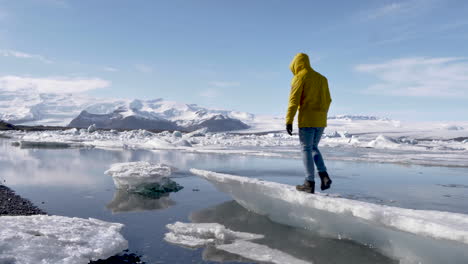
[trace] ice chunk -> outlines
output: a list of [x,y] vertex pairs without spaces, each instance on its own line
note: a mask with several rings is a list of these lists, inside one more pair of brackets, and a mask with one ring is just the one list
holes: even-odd
[[168,224],[166,227],[172,232],[166,233],[165,240],[171,243],[183,245],[190,247],[199,247],[211,243],[221,244],[224,243],[231,243],[236,240],[250,240],[262,238],[264,237],[262,235],[240,232],[236,232],[225,228],[223,225],[215,223],[187,223],[177,222],[173,224]]
[[0,217],[0,263],[39,263],[70,264],[87,264],[91,260],[106,259],[128,248],[128,243],[119,232],[123,226],[122,224],[105,222],[95,219],[86,219],[57,216],[36,215],[32,216],[4,216]]
[[181,139],[179,140],[174,142],[173,144],[174,146],[187,147],[192,147],[192,144],[186,140],[185,139]]
[[177,138],[181,138],[182,137],[182,133],[179,131],[174,131],[172,135],[173,137]]
[[233,231],[218,223],[185,223],[177,222],[166,226],[171,231],[166,233],[164,238],[167,242],[192,248],[196,248],[210,245],[214,245],[215,248],[221,250],[253,260],[274,263],[305,264],[310,263],[295,258],[292,256],[278,250],[272,249],[264,245],[248,242],[251,240],[263,238],[263,235],[254,234],[250,233]]
[[[323,235],[350,239],[365,245],[371,245],[379,249],[389,256],[396,256],[404,260],[402,263],[411,263],[423,260],[427,260],[423,254],[411,255],[412,246],[416,252],[420,248],[433,248],[442,247],[447,252],[457,252],[449,255],[468,259],[468,215],[436,211],[406,209],[341,198],[336,198],[318,194],[312,195],[296,191],[293,186],[250,178],[236,176],[200,170],[192,169],[191,172],[204,178],[211,182],[220,190],[229,194],[240,204],[247,209],[268,217],[272,220],[283,224],[315,230]],[[423,241],[421,245],[412,245],[407,241]],[[423,263],[431,263],[429,260]]]
[[208,131],[209,130],[205,127],[200,129],[199,129],[192,132],[188,133],[183,136],[183,138],[198,137],[204,137],[205,135]]
[[115,184],[116,188],[132,192],[142,193],[143,194],[148,195],[154,192],[162,192],[177,191],[183,188],[173,181],[169,179],[170,176],[174,170],[174,168],[164,164],[151,163],[143,161],[138,162],[118,163],[112,164],[109,170],[105,171],[105,174],[112,176]]
[[383,135],[379,135],[373,140],[368,143],[368,147],[376,148],[380,148],[384,149],[388,148],[389,149],[397,149],[399,148],[399,144],[393,139],[389,137]]
[[97,131],[97,128],[95,124],[90,125],[87,129],[88,134],[89,133],[93,133],[93,132]]

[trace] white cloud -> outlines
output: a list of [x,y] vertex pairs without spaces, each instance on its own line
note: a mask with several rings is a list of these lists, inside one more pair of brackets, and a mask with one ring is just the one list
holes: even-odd
[[35,59],[45,63],[52,63],[54,62],[50,60],[41,55],[31,54],[23,52],[12,50],[2,50],[4,49],[0,50],[0,56],[7,57],[13,57],[23,59]]
[[238,82],[234,82],[218,81],[213,81],[209,83],[211,86],[220,87],[218,88],[235,87],[240,86],[240,83]]
[[402,96],[433,97],[439,96],[442,97],[468,97],[468,61],[466,58],[456,57],[434,58],[415,57],[413,58],[405,58],[392,60],[377,64],[362,64],[355,67],[355,71],[368,73],[373,75],[380,81],[365,90],[366,93]]
[[13,91],[31,89],[43,93],[80,93],[95,89],[108,87],[111,83],[108,81],[97,78],[89,78],[91,79],[81,78],[55,77],[39,78],[17,76],[11,75],[0,76],[0,90]]
[[373,20],[388,17],[411,14],[413,16],[422,11],[433,7],[437,0],[407,0],[405,1],[392,1],[384,5],[378,7],[360,12],[357,15],[358,18],[365,21]]
[[111,72],[115,72],[120,71],[116,68],[107,66],[105,67],[103,67],[102,70],[104,71]]
[[404,3],[398,3],[394,2],[389,4],[388,4],[378,8],[369,13],[368,16],[369,19],[375,19],[377,18],[386,16],[400,12],[406,7],[409,5]]
[[215,98],[219,96],[219,92],[217,90],[213,89],[205,89],[207,90],[203,90],[200,94],[201,97],[210,98]]
[[143,73],[151,73],[153,72],[153,68],[151,66],[144,64],[136,64],[135,67],[135,69]]

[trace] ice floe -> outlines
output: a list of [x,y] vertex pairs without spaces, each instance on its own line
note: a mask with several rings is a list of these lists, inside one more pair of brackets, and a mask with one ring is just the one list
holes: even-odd
[[33,216],[4,216],[0,217],[0,263],[43,263],[66,264],[87,264],[91,260],[106,259],[128,248],[128,243],[119,232],[124,225],[117,223],[110,223],[95,219],[86,219],[57,216],[35,215]]
[[[299,140],[297,135],[290,136],[283,132],[267,132],[254,134],[242,133],[213,133],[203,129],[188,133],[166,131],[157,133],[144,130],[118,131],[97,130],[90,133],[87,129],[73,129],[61,131],[28,132],[16,131],[1,131],[0,135],[5,135],[16,141],[18,146],[39,148],[44,147],[86,147],[128,149],[168,150],[177,150],[187,152],[233,154],[267,156],[300,157]],[[330,126],[325,131],[319,146],[328,148],[327,159],[372,161],[445,166],[455,166],[468,167],[468,145],[465,140],[468,135],[466,130],[446,130],[446,124],[441,124],[419,128],[412,126],[405,128],[398,128],[384,120],[352,120],[348,123],[333,124],[333,122],[348,122],[341,120],[331,120]],[[364,151],[370,155],[358,155]],[[410,153],[412,158],[404,157]]]
[[144,161],[139,161],[137,162],[115,163],[106,171],[104,173],[113,177],[114,183],[117,189],[125,190],[125,191],[138,193],[150,196],[153,193],[157,194],[162,192],[179,191],[182,187],[173,181],[169,179],[172,173],[175,169],[173,167],[163,164],[155,163],[151,163]]
[[291,264],[304,264],[311,263],[296,258],[290,255],[275,249],[270,248],[266,246],[249,241],[263,238],[263,235],[254,234],[250,233],[233,231],[218,223],[187,223],[177,222],[166,226],[171,231],[166,233],[164,238],[167,242],[191,248],[197,248],[207,246],[214,246],[216,249],[225,251],[251,260],[272,263],[282,264],[286,263]]
[[[227,201],[220,204],[191,213],[189,219],[195,223],[219,223],[232,230],[247,232],[254,232],[265,236],[264,239],[253,241],[288,254],[305,261],[316,263],[349,263],[351,259],[353,263],[366,263],[395,264],[395,260],[386,256],[374,249],[343,239],[339,239],[322,236],[312,231],[293,227],[273,222],[268,217],[257,214],[245,209],[235,201]],[[206,247],[203,252],[204,259],[213,261],[226,262],[232,261],[232,255],[220,250],[214,248]],[[337,252],[333,249],[339,249],[339,254],[331,253],[329,252]],[[238,262],[249,262],[248,260],[240,261]]]
[[[323,235],[343,239],[349,239],[378,249],[386,255],[397,258],[403,263],[439,263],[432,261],[442,256],[456,260],[454,263],[464,263],[456,261],[468,259],[468,215],[446,212],[408,209],[375,204],[353,200],[326,196],[322,194],[312,195],[296,191],[293,186],[250,178],[193,169],[191,172],[204,178],[212,183],[220,190],[229,194],[240,204],[247,209],[267,217],[276,222],[297,227],[313,230]],[[441,253],[440,248],[444,249]]]

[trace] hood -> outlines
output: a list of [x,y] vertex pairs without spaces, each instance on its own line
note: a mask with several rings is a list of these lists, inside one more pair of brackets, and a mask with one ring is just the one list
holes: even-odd
[[310,65],[310,63],[308,55],[304,53],[298,53],[294,58],[291,63],[290,65],[290,69],[294,75],[298,74],[301,70],[306,69],[312,69]]

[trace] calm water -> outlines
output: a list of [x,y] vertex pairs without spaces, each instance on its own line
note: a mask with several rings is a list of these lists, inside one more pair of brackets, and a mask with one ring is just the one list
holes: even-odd
[[[187,169],[196,168],[260,178],[290,184],[296,184],[304,181],[301,160],[231,155],[199,154],[165,151],[74,149],[21,149],[10,145],[11,141],[0,138],[0,180],[20,194],[51,214],[98,219],[126,224],[122,234],[129,242],[130,251],[143,255],[143,259],[149,263],[215,263],[219,261],[250,261],[210,248],[191,250],[166,243],[162,238],[167,231],[165,225],[176,221],[189,222],[218,222],[234,230],[265,234],[266,238],[258,242],[283,251],[302,259],[323,263],[396,263],[375,250],[349,241],[321,237],[303,230],[273,223],[266,218],[246,211],[226,195],[215,190],[211,184],[189,173]],[[468,214],[466,202],[468,195],[468,168],[429,167],[330,161],[326,163],[334,181],[332,192],[349,198],[407,208],[440,210]],[[137,195],[116,191],[111,178],[103,173],[114,162],[146,161],[166,163],[179,168],[175,180],[186,188],[159,199],[149,199]]]

